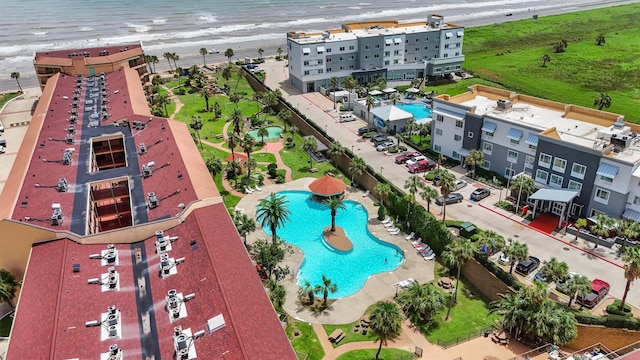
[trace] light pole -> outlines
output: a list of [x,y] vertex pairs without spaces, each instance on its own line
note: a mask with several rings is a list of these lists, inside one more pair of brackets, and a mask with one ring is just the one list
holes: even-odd
[[324,126],[325,134],[327,134],[327,129],[328,125],[325,124]]
[[380,170],[380,174],[382,177],[382,172],[384,168],[384,167],[381,166]]
[[526,162],[523,167],[523,171],[520,175],[521,178],[519,182],[519,189],[516,207],[516,211],[517,213],[519,209],[519,205],[521,197],[522,187],[524,179],[523,179],[526,168]]
[[354,145],[351,145],[351,151],[353,155],[354,152]]
[[505,196],[505,201],[508,196],[509,193],[510,181],[513,176],[513,172],[512,167],[513,167],[513,163],[511,161],[509,168],[509,177],[507,183],[506,189],[507,193]]
[[394,298],[397,298],[398,294],[398,291],[399,285],[397,282],[395,285],[396,290]]

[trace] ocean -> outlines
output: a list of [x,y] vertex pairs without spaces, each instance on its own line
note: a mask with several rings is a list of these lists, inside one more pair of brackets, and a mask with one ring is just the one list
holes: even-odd
[[456,0],[420,1],[416,0],[374,1],[356,1],[346,2],[337,0],[313,1],[287,0],[185,0],[181,1],[153,0],[24,0],[3,2],[4,15],[0,25],[0,91],[11,84],[15,87],[15,81],[10,79],[11,72],[20,72],[23,86],[35,85],[32,58],[35,51],[70,48],[94,47],[142,41],[146,53],[158,56],[163,64],[163,52],[176,52],[186,66],[203,63],[198,51],[202,47],[219,49],[222,53],[209,56],[208,62],[224,61],[224,50],[232,48],[238,57],[245,56],[258,57],[257,48],[262,47],[265,51],[265,56],[274,54],[277,47],[285,48],[286,31],[320,31],[337,27],[346,22],[392,19],[404,22],[425,20],[428,14],[436,13],[445,16],[445,21],[467,26],[477,25],[529,17],[533,14],[555,13],[579,10],[591,6],[605,6],[609,3],[622,3],[614,0],[484,0]]

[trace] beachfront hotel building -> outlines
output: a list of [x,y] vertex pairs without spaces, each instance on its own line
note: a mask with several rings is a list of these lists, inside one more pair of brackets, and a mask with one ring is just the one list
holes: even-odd
[[151,115],[137,69],[121,65],[101,75],[54,73],[47,81],[0,199],[0,267],[12,273],[22,281],[6,359],[296,359],[295,354],[217,189],[185,124]]
[[409,81],[422,78],[437,77],[461,71],[464,58],[462,51],[464,27],[445,23],[443,17],[438,15],[429,15],[426,22],[402,23],[391,21],[359,22],[343,24],[341,28],[317,33],[291,32],[287,34],[287,47],[290,84],[301,92],[311,92],[330,87],[330,78],[335,77],[341,80],[350,74],[361,84],[375,83],[377,78],[382,77],[389,81]]
[[474,149],[484,153],[484,163],[481,167],[517,181],[517,176],[523,173],[532,177],[539,189],[547,189],[539,200],[538,209],[573,218],[590,218],[600,211],[614,218],[622,217],[640,221],[640,126],[624,122],[624,116],[596,109],[556,102],[480,85],[474,85],[465,93],[455,96],[442,95],[433,99],[432,150],[461,161]]
[[70,75],[81,75],[87,77],[98,75],[114,71],[121,67],[127,67],[136,70],[146,92],[152,90],[149,78],[150,74],[147,67],[142,42],[135,44],[118,45],[94,48],[72,49],[43,51],[34,53],[33,62],[35,70],[41,90],[43,90],[49,78],[58,73],[64,73]]

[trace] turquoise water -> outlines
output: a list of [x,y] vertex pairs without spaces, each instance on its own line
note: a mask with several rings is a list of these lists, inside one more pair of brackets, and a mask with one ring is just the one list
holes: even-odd
[[418,104],[412,104],[406,103],[408,104],[401,104],[395,105],[398,107],[414,115],[415,119],[418,120],[425,118],[429,118],[431,114],[432,110],[428,108],[424,106],[426,105],[417,103]]
[[[264,141],[267,141],[280,138],[280,136],[282,132],[282,128],[280,127],[275,126],[271,126],[266,128],[268,131],[269,135],[264,137]],[[262,141],[262,138],[257,135],[258,130],[256,129],[254,130],[250,130],[248,133],[258,141]]]
[[[353,244],[353,249],[348,252],[344,252],[336,250],[326,243],[322,235],[323,228],[331,225],[331,218],[330,211],[325,204],[319,203],[310,199],[311,192],[301,191],[283,191],[276,195],[285,197],[288,201],[287,207],[291,213],[290,221],[277,230],[278,236],[287,242],[300,247],[306,257],[297,275],[297,281],[300,286],[307,280],[314,286],[320,284],[323,274],[338,286],[338,292],[329,295],[330,298],[342,298],[353,294],[360,290],[370,276],[378,273],[391,271],[399,267],[403,261],[402,252],[398,247],[380,240],[373,236],[367,229],[368,214],[365,208],[358,202],[347,200],[343,201],[347,210],[339,210],[336,219],[336,225],[342,227]],[[269,228],[264,230],[270,234]]]

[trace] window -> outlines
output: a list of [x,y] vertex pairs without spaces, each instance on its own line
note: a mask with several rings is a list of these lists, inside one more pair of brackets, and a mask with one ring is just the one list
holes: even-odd
[[564,172],[566,168],[567,161],[564,159],[556,157],[553,162],[553,170],[559,172]]
[[468,138],[472,138],[474,137],[474,133],[472,131],[468,131],[467,136]]
[[463,126],[463,122],[460,120],[456,120],[455,126],[458,128],[462,128]]
[[340,46],[339,51],[345,51],[345,47],[341,47]]
[[548,172],[538,169],[536,172],[536,181],[546,183],[548,179]]
[[353,46],[352,44],[350,47],[349,45],[349,50],[354,50],[355,48],[354,44]]
[[575,190],[576,190],[580,191],[582,188],[582,183],[574,181],[575,180],[570,180],[568,184],[568,189]]
[[635,196],[633,202],[634,205],[640,205],[640,196]]
[[605,182],[611,183],[613,182],[613,178],[602,175],[599,176],[600,180],[601,180]]
[[[310,75],[310,71],[309,70],[305,70],[304,73],[304,75]],[[330,71],[330,69],[327,70]]]
[[435,131],[436,135],[442,135],[442,129],[438,128],[436,128]]
[[536,150],[537,148],[537,146],[535,145],[529,144],[528,147],[529,145],[529,149]]
[[452,156],[454,159],[459,159],[460,157],[460,155],[455,151],[453,151]]
[[529,155],[526,155],[525,160],[525,167],[530,168],[532,168],[534,164],[534,157]]
[[563,179],[563,177],[555,174],[551,174],[550,181],[550,185],[554,185],[558,187],[562,187]]
[[327,48],[326,51],[327,53],[331,53],[331,48]]
[[513,150],[508,150],[507,157],[507,161],[509,162],[516,163],[518,158],[518,152]]
[[384,63],[384,65],[390,65],[390,61],[389,60],[385,60]]
[[380,48],[380,46],[381,45],[377,44],[375,46],[376,49]]
[[454,141],[459,141],[463,138],[459,135],[458,134],[454,135]]
[[365,47],[365,50],[369,50],[370,48],[369,44],[368,46],[367,44]]
[[606,190],[599,188],[598,188],[595,193],[595,197],[594,200],[602,203],[607,204],[610,196],[610,192]]
[[389,51],[385,51],[384,54],[385,58],[386,57],[390,56],[390,52]]
[[441,151],[441,146],[439,145],[434,145],[434,151],[440,153]]
[[573,163],[571,175],[572,176],[583,180],[586,172],[587,167],[583,165],[578,163]]
[[374,54],[374,58],[378,58],[381,56],[378,54]]
[[549,155],[544,153],[540,153],[538,164],[538,165],[543,167],[548,168],[550,167],[552,157]]
[[443,122],[444,119],[443,116],[438,114],[436,117],[436,121],[441,122]]
[[486,154],[490,155],[492,154],[493,144],[488,142],[483,142],[483,152]]
[[521,140],[512,139],[510,140],[511,144],[512,144],[516,145],[520,143],[518,142]]
[[483,160],[483,162],[481,166],[481,168],[485,169],[486,170],[490,170],[491,164],[491,162],[487,160]]
[[369,59],[369,55],[365,55],[365,59]]
[[505,177],[510,179],[514,174],[515,176],[515,170],[510,167],[506,168],[505,169]]

